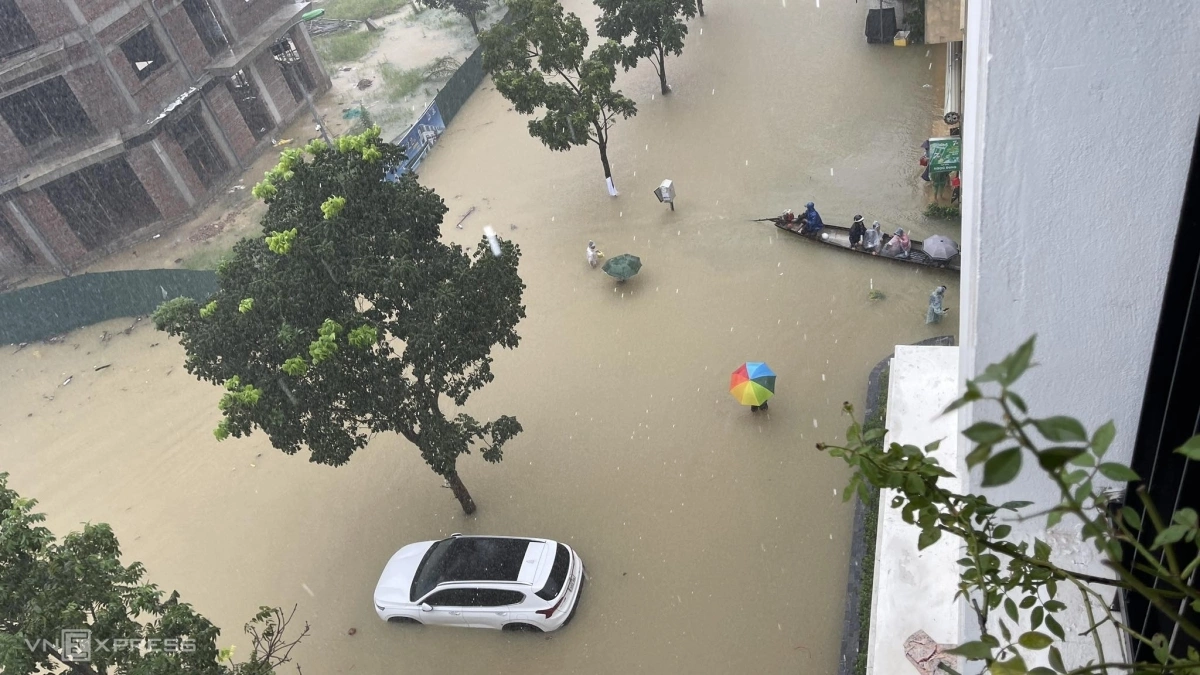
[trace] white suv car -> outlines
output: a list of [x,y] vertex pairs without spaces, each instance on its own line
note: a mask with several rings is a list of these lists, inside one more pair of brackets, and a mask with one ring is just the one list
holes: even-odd
[[584,578],[584,567],[581,558],[566,544],[544,539],[455,535],[443,540],[419,542],[402,547],[387,563],[374,592],[374,605],[379,616],[386,621],[541,632],[555,630],[568,623],[574,614]]

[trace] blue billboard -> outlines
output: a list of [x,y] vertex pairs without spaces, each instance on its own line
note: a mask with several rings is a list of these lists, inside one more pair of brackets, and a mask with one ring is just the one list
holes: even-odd
[[394,140],[393,143],[399,145],[404,149],[406,160],[398,166],[388,171],[385,179],[394,181],[398,175],[406,172],[415,171],[421,162],[439,138],[446,128],[436,101],[429,105],[422,115],[404,135]]

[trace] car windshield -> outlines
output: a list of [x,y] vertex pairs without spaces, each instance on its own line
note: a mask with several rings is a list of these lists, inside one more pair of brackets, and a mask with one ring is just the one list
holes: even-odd
[[437,586],[439,579],[439,572],[444,568],[446,558],[450,552],[454,539],[447,539],[435,543],[426,554],[415,574],[410,593],[410,599],[415,602]]
[[558,596],[566,580],[570,562],[570,555],[567,547],[560,543],[558,544],[554,563],[546,583],[537,593],[539,598],[549,601]]

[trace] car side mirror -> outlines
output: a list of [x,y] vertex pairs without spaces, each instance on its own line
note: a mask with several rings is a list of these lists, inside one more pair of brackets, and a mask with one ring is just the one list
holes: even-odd
[[425,612],[428,612],[433,610],[432,606],[427,603],[423,603],[420,605],[420,609]]

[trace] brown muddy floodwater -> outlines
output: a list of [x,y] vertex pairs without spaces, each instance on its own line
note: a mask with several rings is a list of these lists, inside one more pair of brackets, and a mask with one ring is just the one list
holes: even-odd
[[[674,93],[664,100],[648,65],[619,80],[642,112],[614,129],[612,155],[620,198],[608,198],[594,147],[553,154],[528,137],[522,120],[485,81],[422,167],[422,179],[447,198],[447,239],[472,244],[488,224],[522,246],[528,310],[519,350],[498,354],[495,380],[467,406],[479,418],[514,413],[526,427],[497,467],[467,457],[459,468],[481,508],[470,519],[401,438],[381,435],[342,468],[319,467],[271,449],[263,436],[214,443],[219,391],[186,375],[179,346],[146,324],[101,343],[99,335],[126,327],[128,319],[79,330],[57,345],[38,344],[0,355],[0,465],[20,492],[37,498],[59,534],[85,520],[111,522],[129,559],[144,561],[154,582],[175,589],[224,629],[222,641],[246,647],[239,628],[261,604],[298,606],[314,632],[295,653],[306,673],[834,673],[837,666],[852,511],[840,498],[848,472],[812,444],[840,439],[846,425],[839,404],[863,400],[867,373],[892,347],[956,330],[957,279],[950,275],[826,250],[751,220],[814,200],[828,222],[847,223],[855,213],[926,236],[940,230],[922,220],[917,161],[933,105],[926,48],[869,47],[862,36],[866,5],[848,0],[709,0],[707,18],[694,20],[684,55],[667,64]],[[383,563],[402,544],[456,532],[509,534],[557,538],[577,547],[592,575],[575,622],[558,634],[535,636],[382,624],[374,614],[370,596]],[[767,413],[752,414],[727,395],[729,373],[745,360],[766,360],[778,374],[778,394]],[[585,263],[589,238],[610,256],[629,251],[643,258],[642,274],[620,287]],[[942,282],[950,286],[948,323],[924,325],[927,294]],[[650,193],[664,177],[675,180],[679,200],[673,213]],[[577,0],[567,5],[590,23],[594,8]],[[459,231],[452,226],[472,206],[478,207]],[[868,300],[871,287],[887,293],[883,301]]]

